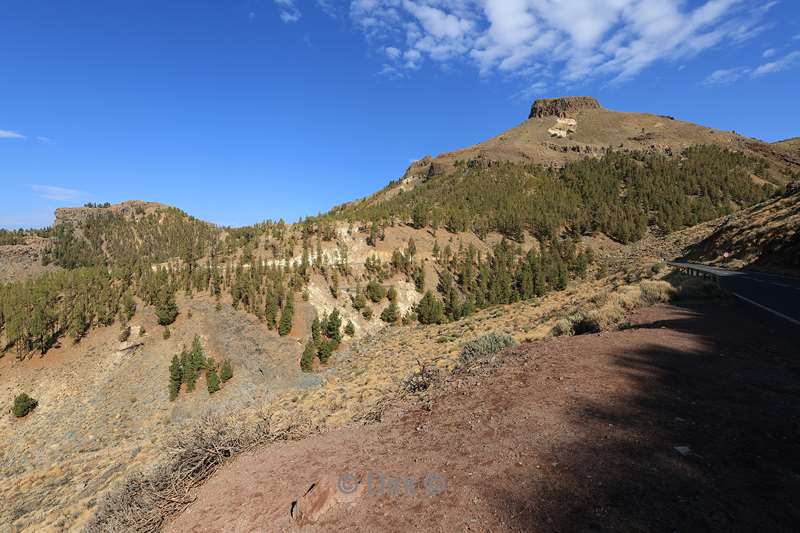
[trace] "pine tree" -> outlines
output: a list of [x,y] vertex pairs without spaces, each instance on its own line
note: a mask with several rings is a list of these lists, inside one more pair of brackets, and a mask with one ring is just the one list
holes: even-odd
[[354,309],[359,310],[363,309],[367,304],[366,298],[359,288],[357,288],[357,293],[353,300],[353,305]]
[[290,293],[288,297],[281,316],[279,327],[279,335],[284,336],[289,334],[292,328],[293,318],[293,304],[293,295]]
[[209,367],[206,371],[206,375],[207,389],[210,395],[220,390],[220,379],[216,372],[215,367]]
[[266,297],[267,301],[265,308],[265,321],[269,329],[275,329],[277,325],[277,320],[279,309],[277,299],[273,293],[268,292]]
[[338,343],[333,339],[329,339],[327,340],[322,340],[317,347],[317,355],[321,363],[326,364],[336,347]]
[[317,343],[320,339],[321,329],[321,324],[318,316],[315,313],[315,316],[311,326],[311,330],[312,338],[313,342]]
[[159,291],[156,303],[155,311],[159,324],[165,326],[174,322],[178,314],[178,308],[175,302],[173,293],[167,285],[164,285]]
[[129,292],[126,292],[122,303],[122,317],[124,322],[130,321],[130,319],[134,316],[136,309],[136,304],[132,296]]
[[334,270],[331,275],[330,291],[334,299],[338,298],[339,288],[339,278],[338,273]]
[[444,320],[444,315],[442,303],[435,297],[431,291],[427,291],[417,306],[417,313],[418,319],[421,324],[441,324]]
[[349,319],[344,330],[345,334],[346,334],[351,337],[355,335],[355,328],[353,322]]
[[183,375],[180,361],[177,355],[173,355],[169,370],[170,374],[169,387],[169,395],[171,401],[175,400],[178,396],[183,379]]
[[326,321],[325,334],[329,339],[334,340],[338,344],[341,340],[341,324],[342,320],[337,308],[336,310],[335,308]]
[[313,340],[309,340],[306,345],[301,358],[300,364],[302,372],[311,372],[313,368],[313,360],[317,353],[317,345]]

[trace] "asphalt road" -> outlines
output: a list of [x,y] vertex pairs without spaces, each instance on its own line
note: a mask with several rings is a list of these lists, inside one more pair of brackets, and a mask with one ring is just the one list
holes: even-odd
[[699,264],[679,262],[671,262],[670,265],[676,268],[686,268],[712,275],[718,280],[719,286],[740,300],[770,314],[775,319],[784,321],[800,327],[800,279],[764,273],[731,270]]

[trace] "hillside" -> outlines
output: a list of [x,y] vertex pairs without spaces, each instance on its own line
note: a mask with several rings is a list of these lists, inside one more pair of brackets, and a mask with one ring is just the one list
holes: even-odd
[[800,157],[800,137],[794,137],[796,138],[787,139],[782,141],[775,142],[773,145],[791,154],[795,157]]
[[496,232],[517,240],[526,232],[542,240],[565,231],[582,234],[600,231],[623,243],[639,240],[650,228],[666,233],[719,217],[768,198],[800,174],[800,159],[781,147],[727,132],[655,115],[609,111],[591,97],[568,97],[534,101],[528,121],[488,141],[434,158],[427,157],[411,165],[402,178],[369,197],[334,208],[323,220],[367,220],[379,223],[410,220],[415,226],[444,227],[452,231]]
[[688,260],[737,269],[744,268],[800,275],[800,190],[779,198],[773,199],[726,217],[715,231],[706,238],[694,245],[686,256]]
[[[157,531],[168,516],[182,509],[190,490],[230,456],[272,440],[293,439],[379,418],[385,409],[433,374],[447,379],[462,365],[461,354],[468,342],[529,342],[559,336],[620,329],[639,308],[674,299],[715,296],[715,288],[692,279],[666,278],[665,261],[703,250],[705,260],[741,241],[743,261],[779,263],[796,253],[782,238],[795,226],[796,197],[786,185],[800,169],[800,162],[783,147],[663,117],[605,110],[591,97],[535,101],[527,122],[485,143],[413,164],[404,178],[372,196],[292,224],[271,220],[241,228],[220,227],[163,204],[139,201],[58,209],[51,229],[0,233],[0,403],[9,407],[0,420],[0,494],[6,502],[0,518],[20,531],[73,530],[91,522],[94,531],[131,530],[131,505],[140,530]],[[186,474],[183,451],[194,461],[198,438],[223,454]],[[39,403],[19,417],[9,408],[24,392]],[[221,378],[232,368],[233,379]]]
[[[171,533],[205,531],[260,530],[267,522],[272,530],[353,531],[699,531],[792,530],[799,519],[794,503],[800,491],[799,479],[791,474],[799,449],[794,421],[800,410],[795,398],[798,363],[793,344],[738,316],[727,306],[659,306],[634,313],[626,330],[584,336],[534,341],[506,351],[486,363],[445,378],[428,389],[395,402],[376,424],[351,426],[295,442],[276,442],[239,457],[191,494],[192,503],[164,529]],[[353,494],[337,492],[335,483],[352,475]],[[413,485],[392,486],[390,480],[412,479]]]

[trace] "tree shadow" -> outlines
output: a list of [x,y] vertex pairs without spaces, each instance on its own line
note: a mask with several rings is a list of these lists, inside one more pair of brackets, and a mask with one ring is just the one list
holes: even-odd
[[692,306],[682,318],[635,325],[634,329],[668,329],[691,334],[695,341],[691,350],[650,343],[635,351],[615,353],[612,363],[632,386],[603,398],[582,401],[571,409],[567,425],[580,429],[570,443],[550,451],[558,464],[544,473],[529,467],[513,480],[528,490],[487,489],[487,498],[510,511],[513,529],[530,531],[797,531],[800,524],[800,361],[796,338],[776,336],[761,325],[709,306]]

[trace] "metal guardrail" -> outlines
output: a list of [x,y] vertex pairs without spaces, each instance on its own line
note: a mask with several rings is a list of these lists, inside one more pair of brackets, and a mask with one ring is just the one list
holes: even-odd
[[674,268],[687,275],[696,277],[700,277],[708,279],[718,280],[718,275],[712,272],[700,269],[693,265],[679,262],[667,262],[668,265]]
[[756,307],[783,319],[797,326],[800,326],[800,321],[754,300],[736,292],[735,290],[728,290],[723,288],[720,284],[720,275],[715,272],[702,269],[695,265],[678,262],[667,262],[668,265],[690,276],[700,277],[713,280],[720,289],[730,294],[734,297]]

